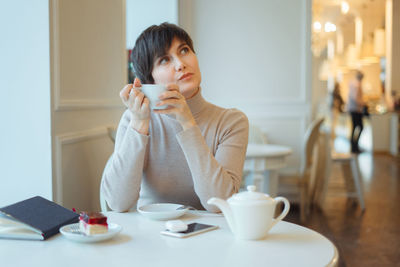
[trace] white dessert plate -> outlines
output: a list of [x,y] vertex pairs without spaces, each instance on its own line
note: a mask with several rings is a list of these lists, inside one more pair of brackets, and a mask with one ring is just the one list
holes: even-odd
[[157,220],[168,220],[178,218],[184,215],[188,209],[188,208],[183,205],[179,204],[167,203],[158,203],[154,204],[151,204],[139,207],[138,212],[142,214],[144,216],[150,219]]
[[108,224],[108,231],[105,233],[101,234],[89,235],[85,235],[79,228],[79,223],[76,223],[72,224],[66,225],[60,228],[60,233],[65,237],[70,240],[78,242],[89,243],[102,241],[110,239],[115,236],[122,230],[121,226],[117,224],[111,223]]

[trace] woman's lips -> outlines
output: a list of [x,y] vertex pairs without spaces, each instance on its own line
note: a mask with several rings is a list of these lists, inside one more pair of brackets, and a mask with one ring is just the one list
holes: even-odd
[[179,78],[179,80],[183,80],[191,78],[193,75],[192,73],[187,73],[183,75]]

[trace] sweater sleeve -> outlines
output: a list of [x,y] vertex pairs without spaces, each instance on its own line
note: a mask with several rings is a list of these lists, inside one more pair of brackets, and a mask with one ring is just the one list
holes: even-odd
[[123,115],[119,124],[116,137],[114,151],[107,163],[104,171],[101,183],[101,191],[109,207],[113,210],[120,212],[127,211],[132,208],[136,204],[139,197],[141,183],[146,149],[149,137],[144,135],[142,135],[130,127],[130,114],[127,109]]
[[194,185],[194,189],[202,204],[208,211],[216,212],[219,210],[214,206],[207,205],[208,198],[217,197],[226,199],[234,193],[238,192],[242,178],[242,173],[248,141],[248,135],[249,125],[247,117],[241,112],[237,110],[230,110],[223,118],[217,128],[219,129],[215,138],[218,138],[215,154],[208,147],[199,127],[195,126],[188,129],[177,134],[178,141],[184,153],[192,175]]

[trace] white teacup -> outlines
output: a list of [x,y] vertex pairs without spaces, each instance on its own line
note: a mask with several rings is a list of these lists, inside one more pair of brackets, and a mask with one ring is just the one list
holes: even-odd
[[167,91],[167,89],[165,85],[157,84],[142,84],[141,90],[144,94],[149,100],[151,109],[165,109],[169,106],[168,105],[156,106],[156,104],[160,101],[159,96],[159,95],[165,91]]

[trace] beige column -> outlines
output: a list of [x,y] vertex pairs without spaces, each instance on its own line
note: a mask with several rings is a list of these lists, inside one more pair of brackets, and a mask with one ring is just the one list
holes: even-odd
[[393,1],[393,12],[392,19],[393,17],[392,30],[392,86],[392,90],[396,91],[399,96],[400,92],[400,1],[395,0],[397,1]]
[[386,46],[386,56],[387,60],[386,67],[386,96],[390,96],[392,91],[395,91],[400,96],[400,34],[400,1],[387,0],[386,5],[386,29],[387,33]]

